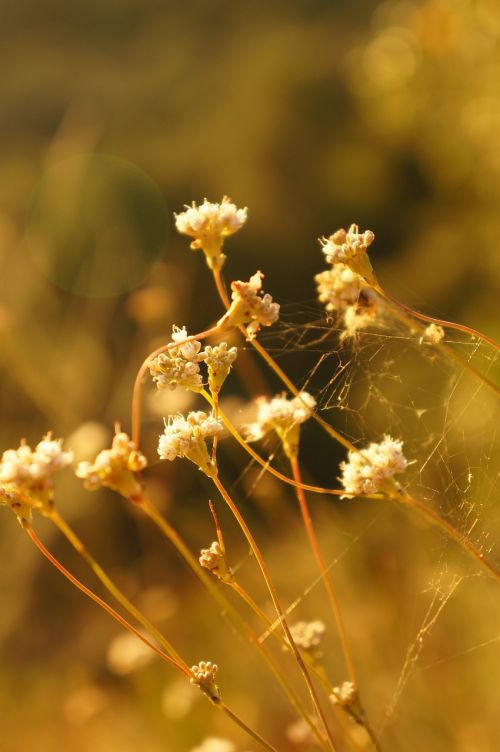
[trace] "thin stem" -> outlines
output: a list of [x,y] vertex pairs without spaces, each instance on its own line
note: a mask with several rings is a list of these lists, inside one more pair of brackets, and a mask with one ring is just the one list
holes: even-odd
[[[134,383],[133,390],[131,414],[131,437],[138,449],[140,445],[141,417],[141,405],[143,381],[144,377],[149,365],[150,361],[162,353],[179,345],[175,341],[168,344],[156,349],[145,358],[138,371]],[[217,325],[200,333],[190,336],[183,340],[183,344],[195,340],[200,341],[218,332],[218,326]]]
[[81,582],[64,567],[48,550],[30,527],[25,527],[26,532],[31,539],[40,551],[50,562],[62,574],[83,593],[90,598],[109,614],[126,629],[137,637],[157,654],[162,659],[178,670],[188,678],[191,678],[191,673],[184,662],[179,663],[157,647],[151,642],[138,630],[125,619],[108,604]]
[[320,743],[324,745],[324,741],[312,722],[301,701],[269,653],[260,642],[257,636],[224,595],[201,566],[181,537],[176,531],[152,504],[148,497],[144,495],[139,502],[139,506],[161,531],[173,545],[221,608],[222,612],[226,614],[239,633],[243,633],[250,643],[256,647],[266,661],[296,711],[308,724]]
[[[350,681],[356,686],[360,713],[359,719],[369,736],[376,749],[380,749],[378,740],[368,720],[360,698],[359,687],[354,663],[341,610],[330,575],[322,554],[311,517],[305,493],[301,487],[296,487],[296,494],[302,516],[313,554],[319,567],[323,582],[331,603],[344,656]],[[293,477],[301,485],[301,472],[297,456],[290,458]]]
[[[258,341],[255,337],[249,342],[293,395],[300,398],[300,392],[274,359]],[[320,417],[317,413],[313,412],[311,417],[326,431],[337,441],[350,451],[355,451],[354,445],[339,433],[326,421]],[[220,272],[214,270],[213,274],[218,293],[226,309],[229,307],[229,302]],[[247,339],[247,333],[243,325],[238,327],[243,336]]]
[[[296,494],[304,524],[312,551],[318,565],[332,608],[336,622],[340,640],[345,659],[350,681],[358,688],[356,672],[339,603],[326,565],[322,554],[311,517],[306,497],[302,488],[296,487]],[[301,473],[298,459],[295,457],[290,459],[293,476],[297,483],[301,483]]]
[[[226,428],[247,453],[260,465],[267,471],[285,483],[294,487],[315,493],[341,496],[345,494],[344,490],[326,488],[297,482],[297,481],[285,475],[273,468],[270,464],[269,460],[264,460],[248,443],[241,435],[223,411],[219,409],[219,416]],[[200,394],[212,405],[212,399],[208,393],[204,390]],[[369,495],[369,498],[384,498],[379,494]]]
[[474,558],[484,567],[500,582],[500,569],[491,562],[468,538],[458,531],[455,527],[426,505],[409,495],[402,493],[401,495],[389,497],[389,501],[398,502],[409,506],[417,511],[427,518],[431,523],[440,528],[469,554]]
[[490,345],[495,349],[500,350],[500,344],[486,335],[466,325],[460,324],[437,318],[424,314],[409,307],[399,301],[387,292],[378,284],[373,285],[374,289],[387,300],[408,314],[426,322],[433,323],[444,327],[451,328],[482,340]]
[[236,724],[241,728],[266,750],[270,750],[272,752],[278,752],[278,750],[264,739],[256,732],[254,731],[241,719],[221,700],[214,704],[232,720]]
[[81,540],[60,514],[54,509],[48,516],[75,549],[84,559],[101,582],[116,600],[148,631],[173,659],[183,666],[187,671],[189,668],[170,643],[165,637],[126,597],[108,576],[99,564],[90,553]]
[[335,745],[322,708],[307,668],[295,643],[292,636],[268,569],[259,547],[256,542],[243,517],[217,475],[212,478],[219,492],[235,517],[256,559],[267,587],[276,612],[296,660],[302,673],[311,696],[314,707],[323,724],[333,750],[335,750]]

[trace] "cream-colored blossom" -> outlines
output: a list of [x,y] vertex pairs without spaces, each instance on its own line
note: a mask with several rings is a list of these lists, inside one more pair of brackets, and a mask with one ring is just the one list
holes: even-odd
[[291,399],[287,399],[284,394],[269,400],[263,396],[257,399],[258,410],[256,422],[245,427],[247,441],[258,441],[271,431],[275,431],[282,442],[286,455],[292,458],[296,456],[298,451],[300,431],[300,425],[310,418],[316,404],[315,398],[307,392],[303,391],[297,396]]
[[172,341],[176,343],[175,347],[170,347],[167,351],[158,355],[148,363],[149,370],[154,381],[159,389],[165,388],[174,389],[178,386],[197,392],[201,391],[203,387],[199,363],[204,359],[204,355],[200,354],[201,344],[198,340],[187,341],[188,335],[185,327],[181,328],[173,326]]
[[206,346],[202,354],[203,358],[208,370],[208,378],[209,388],[214,396],[219,393],[224,382],[228,375],[237,356],[237,347],[228,348],[227,342],[222,342],[215,346]]
[[393,479],[395,475],[403,473],[408,464],[402,449],[403,445],[402,441],[393,439],[387,434],[380,443],[371,442],[367,448],[348,452],[348,462],[342,462],[340,466],[342,473],[341,482],[348,496],[352,496],[374,493],[385,490],[393,491],[397,487]]
[[215,682],[215,676],[218,670],[218,666],[210,661],[200,661],[199,663],[191,667],[191,677],[190,681],[194,686],[198,686],[202,691],[208,695],[210,699],[216,702],[220,699],[219,689]]
[[222,425],[220,421],[212,416],[202,411],[195,411],[188,414],[186,419],[182,415],[170,416],[165,421],[165,428],[159,439],[158,450],[160,458],[172,461],[178,457],[185,457],[194,463],[209,477],[213,477],[218,470],[209,455],[206,440],[215,436],[222,431]]
[[355,705],[358,700],[358,695],[357,690],[352,681],[345,681],[340,687],[333,687],[330,697],[330,701],[334,704],[340,705],[344,707],[350,707]]
[[231,573],[228,567],[224,551],[217,540],[210,545],[210,548],[201,550],[199,560],[201,566],[207,569],[221,580],[226,581],[231,579]]
[[73,459],[73,452],[62,450],[62,439],[53,439],[50,431],[36,446],[34,450],[23,440],[18,448],[4,451],[0,463],[0,504],[9,505],[18,516],[28,522],[31,518],[31,507],[35,507],[44,512],[49,512],[53,503],[53,475],[69,465]]
[[314,650],[318,648],[323,638],[326,631],[326,625],[320,620],[315,620],[311,621],[300,621],[291,626],[290,631],[293,639],[296,645],[304,650],[309,651]]
[[79,463],[76,470],[76,476],[84,480],[84,486],[89,490],[95,490],[103,486],[113,489],[127,498],[138,499],[142,494],[141,486],[135,474],[144,469],[147,465],[146,457],[138,450],[135,444],[126,433],[119,431],[118,426],[110,449],[103,450],[97,455],[93,463],[86,461]]
[[205,254],[208,266],[212,269],[219,270],[225,261],[225,256],[221,251],[225,238],[237,232],[245,222],[247,218],[247,208],[238,209],[227,197],[223,197],[221,203],[212,203],[206,200],[198,207],[194,201],[191,206],[186,206],[186,211],[174,215],[177,230],[181,233],[195,238],[191,244],[191,249],[201,249]]
[[359,331],[368,327],[376,323],[378,309],[374,298],[373,305],[353,305],[346,308],[343,314],[344,330],[341,335],[340,339],[343,340],[350,338],[355,337]]
[[328,262],[334,264],[341,263],[346,265],[353,271],[371,283],[376,282],[373,272],[367,253],[367,249],[373,242],[375,238],[374,233],[370,230],[360,233],[358,225],[351,224],[348,231],[344,229],[340,229],[327,238],[323,236],[320,240],[325,256]]
[[444,339],[445,333],[443,327],[434,323],[430,323],[426,328],[420,340],[420,344],[438,344]]
[[253,339],[262,326],[270,326],[278,320],[280,307],[278,303],[274,302],[270,294],[259,295],[262,287],[262,280],[264,276],[262,272],[258,271],[247,282],[235,281],[231,282],[232,296],[232,302],[227,312],[218,323],[221,328],[245,326],[248,339]]
[[370,289],[361,277],[350,269],[344,264],[339,262],[328,269],[315,275],[315,280],[317,284],[318,298],[320,302],[325,304],[326,310],[330,312],[343,311],[347,307],[357,303],[362,290]]

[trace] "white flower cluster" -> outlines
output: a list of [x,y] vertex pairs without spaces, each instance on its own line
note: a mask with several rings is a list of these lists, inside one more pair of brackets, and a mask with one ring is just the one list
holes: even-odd
[[218,394],[237,356],[237,347],[228,348],[227,342],[222,342],[218,345],[214,346],[206,346],[203,355],[204,360],[208,369],[208,376],[209,386],[212,394]]
[[85,487],[89,490],[95,490],[103,486],[111,488],[127,498],[134,498],[139,496],[141,492],[141,486],[134,474],[147,467],[147,459],[137,448],[135,444],[126,433],[121,432],[117,429],[110,449],[103,450],[98,454],[93,463],[86,461],[80,462],[76,470],[77,477],[83,479]]
[[330,696],[330,701],[335,705],[340,705],[344,707],[354,706],[358,699],[358,694],[355,685],[350,681],[346,681],[339,687],[334,687]]
[[62,439],[54,440],[49,432],[37,445],[34,450],[23,440],[18,449],[9,449],[4,451],[0,465],[0,483],[6,483],[13,484],[19,488],[27,490],[39,488],[41,484],[49,480],[52,475],[70,464],[73,459],[73,452],[62,450]]
[[201,550],[200,553],[199,562],[202,567],[207,569],[221,580],[227,580],[231,576],[227,564],[225,556],[218,541],[214,541],[210,546],[210,548]]
[[198,687],[204,692],[209,695],[210,699],[217,701],[220,696],[218,687],[215,683],[215,676],[218,670],[218,666],[216,664],[209,661],[200,661],[199,663],[191,667],[191,675],[190,683]]
[[341,481],[347,495],[352,496],[375,493],[385,488],[393,490],[394,486],[393,476],[400,473],[404,472],[408,464],[402,450],[403,445],[402,441],[393,439],[387,434],[380,443],[371,442],[365,449],[348,452],[348,462],[341,463],[340,468],[342,472]]
[[420,340],[420,344],[438,344],[444,339],[445,333],[443,327],[434,323],[430,323],[426,328]]
[[271,295],[266,293],[261,297],[259,293],[262,287],[262,280],[264,276],[262,272],[258,271],[247,282],[235,281],[231,282],[232,296],[232,303],[227,312],[218,323],[222,327],[237,327],[245,324],[248,339],[253,339],[262,326],[270,326],[278,320],[280,307],[278,303],[274,302]]
[[172,341],[177,344],[152,359],[148,364],[151,376],[159,389],[168,388],[173,390],[178,386],[197,392],[201,392],[203,388],[203,382],[200,370],[200,363],[205,362],[208,370],[208,382],[212,394],[218,394],[237,356],[237,347],[228,348],[226,341],[214,346],[208,346],[201,352],[201,342],[194,340],[189,340],[188,334],[185,327],[179,328],[173,325]]
[[225,257],[221,250],[224,239],[238,231],[247,219],[247,208],[238,209],[227,197],[223,197],[221,203],[213,203],[206,200],[199,207],[193,201],[192,206],[186,206],[186,211],[174,215],[177,231],[196,239],[191,243],[191,249],[202,249],[206,256],[208,266],[213,269],[219,270],[224,263]]
[[326,631],[326,625],[320,620],[316,620],[312,621],[300,621],[290,627],[290,631],[293,639],[296,645],[301,648],[308,651],[318,648]]
[[173,326],[172,341],[179,344],[165,352],[160,354],[150,361],[148,365],[153,380],[159,389],[168,388],[172,390],[179,386],[198,392],[202,389],[202,380],[199,363],[203,360],[203,355],[200,355],[201,344],[198,340],[184,341],[189,337],[185,327],[180,328]]
[[209,456],[206,443],[206,439],[213,437],[222,431],[222,425],[220,421],[202,411],[195,411],[188,414],[186,419],[182,415],[170,416],[165,422],[165,428],[159,439],[158,450],[160,458],[172,461],[178,457],[185,457],[194,463],[209,477],[213,477],[216,473],[216,467]]
[[358,257],[365,252],[375,239],[374,233],[370,229],[360,234],[358,225],[351,224],[348,231],[344,229],[340,229],[327,238],[323,236],[320,240],[327,262],[334,264],[340,262],[344,264]]
[[246,426],[246,437],[248,441],[256,441],[262,439],[268,432],[275,430],[283,444],[286,455],[293,458],[297,455],[299,441],[300,425],[310,418],[317,402],[308,392],[302,391],[298,396],[289,400],[283,394],[270,400],[264,397],[257,398],[258,411],[256,422]]

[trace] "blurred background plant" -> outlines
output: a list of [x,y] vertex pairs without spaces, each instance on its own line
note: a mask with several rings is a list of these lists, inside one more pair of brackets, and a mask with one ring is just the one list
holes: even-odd
[[[247,226],[231,242],[225,270],[229,279],[246,279],[260,267],[266,275],[265,286],[282,305],[284,323],[272,345],[299,386],[322,353],[298,350],[303,321],[326,321],[314,297],[313,276],[325,266],[316,238],[356,220],[378,236],[372,259],[386,288],[409,304],[468,323],[499,338],[500,126],[500,8],[495,0],[462,0],[334,3],[326,0],[242,3],[196,0],[191,3],[125,0],[120,3],[41,1],[2,5],[0,119],[1,447],[17,446],[22,435],[34,444],[47,429],[66,437],[77,459],[89,459],[109,443],[115,419],[129,429],[131,385],[144,355],[168,339],[173,322],[198,332],[223,313],[205,266],[174,232],[172,213],[189,201],[228,195],[250,211]],[[498,750],[498,687],[492,667],[499,657],[497,592],[441,538],[405,513],[364,502],[346,505],[330,499],[314,502],[329,558],[349,549],[334,571],[369,708],[380,723],[392,701],[406,656],[413,670],[386,734],[385,749]],[[74,751],[190,750],[208,736],[230,736],[242,751],[249,743],[229,729],[193,691],[126,643],[117,649],[118,628],[67,586],[28,545],[20,530],[1,514],[1,752],[60,752],[70,742]],[[315,375],[314,388],[324,407],[345,406],[332,414],[355,439],[397,429],[408,444],[428,500],[449,489],[447,512],[460,497],[493,541],[499,518],[491,503],[498,483],[497,408],[490,395],[459,379],[450,397],[450,370],[395,338],[383,337],[346,353],[335,344]],[[225,674],[225,690],[272,735],[293,721],[263,674],[231,634],[221,643],[216,610],[180,561],[148,524],[106,490],[89,496],[66,474],[58,484],[58,503],[125,591],[172,634],[185,655],[199,661],[199,650],[232,669]],[[323,605],[321,585],[308,589],[318,576],[304,543],[304,560],[290,582],[289,564],[302,531],[286,490],[251,466],[240,476],[242,456],[228,447],[225,462],[248,516],[263,539],[285,603],[300,599],[296,618],[320,618]],[[197,551],[214,539],[206,488],[189,468],[162,465],[147,475],[152,495]],[[193,407],[192,396],[149,392],[144,429],[144,450],[152,458],[163,415]],[[303,445],[309,475],[333,485],[343,454],[316,440]],[[83,566],[51,529],[39,523],[46,540],[83,577]],[[421,657],[418,632],[440,602],[446,603]],[[245,543],[236,537],[230,552],[252,584]],[[235,416],[249,395],[234,379],[228,393]],[[489,351],[479,354],[492,374],[499,371]],[[330,658],[334,671],[342,667],[334,638]],[[330,382],[342,362],[347,376]],[[426,467],[431,455],[441,463],[437,471]],[[267,389],[254,378],[254,395]],[[465,577],[455,590],[456,572]]]

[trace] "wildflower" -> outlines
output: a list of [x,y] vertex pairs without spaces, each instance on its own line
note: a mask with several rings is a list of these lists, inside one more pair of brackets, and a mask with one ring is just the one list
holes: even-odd
[[218,670],[218,666],[210,661],[200,661],[199,663],[191,667],[191,675],[190,683],[200,688],[205,693],[206,693],[213,702],[218,702],[220,698],[220,694],[219,689],[215,682],[215,675]]
[[207,448],[206,439],[214,436],[222,431],[222,425],[220,421],[202,411],[190,412],[186,418],[180,415],[169,417],[165,422],[165,428],[159,439],[158,450],[160,458],[172,461],[178,457],[185,457],[194,463],[209,477],[214,477],[217,473],[217,467],[210,457]]
[[202,378],[200,372],[199,362],[203,360],[204,356],[200,355],[201,343],[196,340],[185,342],[188,336],[185,326],[181,329],[173,326],[172,341],[178,343],[176,347],[171,347],[167,352],[161,353],[149,362],[148,366],[153,380],[159,389],[168,388],[172,390],[179,386],[197,392],[202,390]]
[[111,448],[103,450],[98,454],[93,463],[87,461],[79,463],[76,472],[76,476],[84,480],[84,486],[89,490],[95,490],[103,486],[113,489],[126,498],[133,500],[139,500],[142,495],[141,485],[135,474],[147,467],[147,460],[127,434],[119,431],[117,425],[115,435],[113,439]]
[[262,287],[262,280],[264,276],[262,272],[258,271],[247,282],[235,281],[231,282],[232,296],[232,303],[227,312],[217,324],[221,327],[237,327],[245,325],[248,339],[253,339],[262,326],[269,326],[276,322],[279,316],[280,305],[274,302],[270,294],[265,294],[261,297],[259,293]]
[[325,237],[320,238],[320,242],[323,248],[324,253],[328,262],[333,264],[342,263],[354,272],[358,274],[372,284],[377,283],[366,251],[375,239],[374,233],[370,229],[360,234],[358,225],[351,224],[347,233],[344,229],[340,229],[327,238]]
[[0,465],[0,504],[5,504],[11,507],[21,521],[29,522],[31,518],[31,507],[37,508],[43,513],[49,513],[52,508],[54,492],[53,475],[70,464],[73,459],[73,452],[62,450],[62,439],[55,440],[49,431],[37,445],[33,451],[24,439],[18,448],[4,451]]
[[402,450],[403,445],[402,441],[393,439],[387,434],[380,443],[370,443],[367,448],[348,452],[348,462],[341,463],[340,468],[342,472],[341,481],[347,495],[352,496],[375,493],[386,490],[392,492],[398,488],[393,478],[394,475],[404,472],[408,464]]
[[237,356],[237,347],[228,348],[227,342],[222,342],[218,345],[214,346],[206,346],[202,354],[204,360],[208,369],[208,382],[211,393],[215,395],[219,393],[225,380],[226,379]]
[[299,443],[300,425],[310,417],[316,404],[315,399],[307,392],[303,391],[295,398],[288,400],[283,394],[270,400],[263,397],[257,399],[258,408],[257,421],[246,427],[246,436],[248,441],[254,441],[259,440],[272,430],[276,432],[283,444],[284,451],[291,460],[297,455]]
[[426,328],[420,340],[420,344],[437,344],[441,342],[445,336],[445,332],[442,326],[431,323]]
[[325,307],[327,311],[344,311],[347,307],[357,303],[362,290],[369,289],[362,277],[361,277],[344,264],[339,262],[328,269],[320,273],[315,275],[319,301],[326,304]]
[[235,747],[233,743],[227,740],[217,737],[211,737],[206,738],[200,745],[190,751],[193,752],[235,752]]
[[213,574],[223,581],[227,581],[231,579],[231,573],[227,564],[225,554],[220,545],[219,542],[216,541],[211,544],[210,548],[201,550],[199,560],[200,565],[208,570]]
[[177,230],[181,233],[195,238],[190,247],[194,250],[201,249],[205,254],[208,266],[214,270],[220,270],[226,258],[221,249],[225,238],[237,232],[245,222],[247,217],[247,208],[239,209],[225,195],[220,204],[208,202],[206,198],[201,206],[197,206],[194,201],[191,206],[186,206],[186,211],[174,215]]
[[330,696],[330,701],[334,704],[340,705],[347,708],[355,706],[358,701],[358,694],[355,685],[350,681],[346,681],[339,687],[334,687]]
[[296,645],[306,651],[315,651],[319,646],[326,631],[326,625],[320,620],[312,621],[300,621],[290,627],[290,631],[293,639]]
[[354,305],[346,308],[343,318],[345,327],[340,337],[343,340],[356,336],[358,331],[374,324],[377,316],[377,309],[375,305],[369,305],[365,306],[359,305]]

